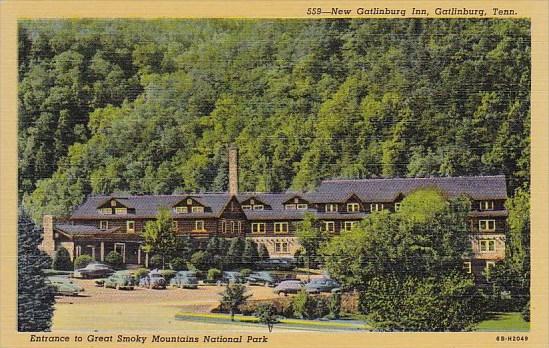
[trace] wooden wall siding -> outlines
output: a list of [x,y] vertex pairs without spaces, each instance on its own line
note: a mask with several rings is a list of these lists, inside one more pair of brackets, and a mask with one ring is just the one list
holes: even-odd
[[[185,220],[178,220],[178,227],[176,233],[179,234],[190,234],[194,235],[215,234],[217,230],[217,219],[195,219],[189,220]],[[195,231],[195,222],[198,220],[204,221],[204,231]]]
[[301,198],[301,197],[296,196],[285,202],[283,203],[286,204],[306,204],[310,205],[311,204],[307,201]]

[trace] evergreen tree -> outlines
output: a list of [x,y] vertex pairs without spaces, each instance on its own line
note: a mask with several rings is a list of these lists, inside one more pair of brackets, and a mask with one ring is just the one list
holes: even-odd
[[242,258],[245,246],[244,239],[238,237],[232,239],[227,253],[227,261],[229,269],[235,269],[240,267],[242,262]]
[[68,271],[74,270],[73,269],[73,263],[72,263],[70,255],[67,249],[63,247],[61,247],[55,252],[51,267],[55,270]]
[[259,260],[264,261],[269,260],[270,256],[269,252],[265,244],[263,243],[262,242],[259,246],[258,251],[258,256]]
[[246,239],[245,241],[245,245],[242,256],[242,264],[246,267],[255,268],[254,264],[258,261],[259,257],[257,243],[250,239]]
[[51,260],[47,255],[38,248],[42,240],[42,231],[38,228],[35,225],[22,208],[19,212],[18,227],[18,299],[17,303],[18,309],[18,331],[49,331],[51,327],[51,319],[53,315],[53,306],[55,302],[53,287],[46,282],[46,279],[42,270],[49,267]]

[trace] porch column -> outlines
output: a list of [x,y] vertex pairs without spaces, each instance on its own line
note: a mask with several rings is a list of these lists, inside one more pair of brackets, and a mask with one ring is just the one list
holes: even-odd
[[148,268],[149,256],[148,252],[146,252],[145,255],[145,267]]
[[141,262],[141,245],[138,244],[138,250],[137,261],[139,262],[137,262],[140,266]]
[[100,259],[103,263],[104,259],[104,254],[105,250],[104,247],[104,243],[102,240],[100,243]]
[[91,256],[94,261],[96,259],[95,255],[95,251],[96,247],[94,246],[91,247],[91,251],[92,255]]

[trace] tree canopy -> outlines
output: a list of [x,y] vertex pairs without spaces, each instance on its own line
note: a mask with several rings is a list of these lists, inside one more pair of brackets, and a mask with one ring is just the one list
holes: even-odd
[[328,19],[324,20],[61,20],[20,22],[19,158],[20,192],[35,219],[45,212],[63,215],[88,194],[119,192],[166,194],[184,191],[218,191],[227,189],[226,144],[236,143],[240,154],[240,188],[245,191],[278,191],[313,188],[321,179],[334,177],[361,178],[385,176],[424,176],[506,174],[511,192],[529,183],[530,80],[530,28],[528,20],[488,19],[386,19],[358,20]]

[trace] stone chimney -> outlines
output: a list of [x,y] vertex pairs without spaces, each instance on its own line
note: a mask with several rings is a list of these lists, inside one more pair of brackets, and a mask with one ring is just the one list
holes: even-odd
[[234,195],[238,194],[238,150],[234,145],[230,145],[228,152],[229,170],[229,194]]
[[48,255],[53,256],[55,249],[55,244],[53,228],[54,221],[54,217],[51,215],[44,215],[42,224],[43,230],[43,239],[41,244],[40,249],[47,253]]

